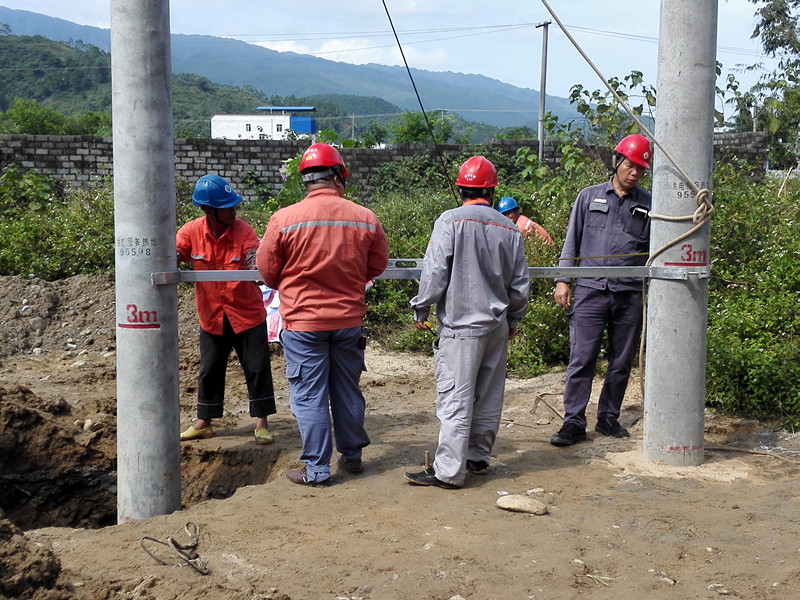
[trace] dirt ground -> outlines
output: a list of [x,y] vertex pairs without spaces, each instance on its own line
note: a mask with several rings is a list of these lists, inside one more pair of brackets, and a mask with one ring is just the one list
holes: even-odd
[[[434,453],[438,428],[431,358],[421,355],[391,354],[369,346],[362,383],[368,405],[367,424],[373,443],[364,451],[365,472],[354,476],[335,469],[331,486],[306,489],[285,479],[285,470],[298,465],[300,437],[289,407],[280,349],[275,347],[272,361],[279,411],[270,421],[276,444],[255,446],[242,376],[234,361],[229,371],[225,418],[215,422],[216,438],[182,444],[182,511],[116,526],[114,280],[100,276],[51,282],[20,278],[0,278],[0,598],[165,600],[436,599],[693,599],[697,598],[794,599],[800,594],[800,508],[797,492],[800,437],[757,422],[706,414],[706,459],[700,467],[667,467],[642,460],[642,409],[638,380],[631,384],[621,420],[632,431],[631,439],[605,439],[591,432],[587,442],[568,448],[554,448],[547,440],[559,427],[563,371],[528,380],[509,379],[501,429],[488,475],[469,477],[463,489],[451,491],[408,485],[402,472],[419,469],[426,452]],[[197,340],[192,289],[180,288],[181,422],[186,427],[194,416]],[[199,527],[196,551],[211,573],[202,575],[157,541],[190,542],[186,524]],[[499,497],[514,494],[541,501],[549,511],[542,516],[506,511],[495,506]],[[147,548],[167,564],[160,564],[141,547],[142,537]]]

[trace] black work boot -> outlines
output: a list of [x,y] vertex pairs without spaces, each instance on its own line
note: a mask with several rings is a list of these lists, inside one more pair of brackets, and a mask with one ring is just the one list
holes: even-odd
[[572,423],[565,423],[559,431],[550,438],[550,444],[557,446],[568,446],[586,440],[586,430]]

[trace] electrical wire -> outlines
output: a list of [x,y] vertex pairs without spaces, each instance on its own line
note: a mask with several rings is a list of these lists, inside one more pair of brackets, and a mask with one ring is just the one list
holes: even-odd
[[432,125],[425,110],[419,93],[404,52],[395,28],[385,0],[382,0],[382,2],[404,64],[426,123],[440,162],[441,163],[444,176],[456,201],[456,205],[460,205],[459,196],[456,192],[453,182],[451,181],[448,173],[446,160],[435,137]]

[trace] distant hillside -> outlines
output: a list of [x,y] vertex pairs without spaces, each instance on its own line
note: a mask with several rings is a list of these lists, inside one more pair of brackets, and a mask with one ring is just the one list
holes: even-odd
[[[172,35],[172,72],[196,74],[218,83],[254,89],[267,96],[311,97],[330,94],[376,97],[405,110],[417,111],[419,106],[404,68],[378,65],[354,65],[291,53],[281,53],[232,39],[193,35]],[[411,69],[424,104],[427,110],[447,109],[466,119],[500,127],[527,126],[536,129],[539,95],[535,90],[516,87],[484,76]],[[110,47],[110,30],[80,25],[34,13],[0,7],[0,22],[8,23],[14,35],[41,35],[58,41],[81,40],[107,51]],[[578,116],[567,99],[547,95],[547,109],[563,120]]]
[[7,35],[0,37],[0,63],[4,71],[0,80],[0,110],[6,111],[17,97],[51,104],[65,114],[90,111],[109,112],[111,107],[110,68],[110,55],[94,46],[86,45],[74,47],[39,36],[23,36]]
[[[96,47],[80,42],[65,43],[37,36],[0,35],[0,62],[5,74],[0,79],[0,111],[7,111],[17,98],[32,100],[51,107],[65,115],[78,115],[88,112],[111,113],[110,54]],[[400,108],[381,99],[349,95],[341,96],[323,95],[307,98],[268,96],[257,90],[215,83],[199,75],[179,74],[173,76],[173,110],[175,131],[178,136],[210,136],[210,116],[215,113],[253,113],[256,107],[264,105],[315,105],[322,127],[346,136],[353,128],[352,114],[385,114],[387,122],[401,112]]]

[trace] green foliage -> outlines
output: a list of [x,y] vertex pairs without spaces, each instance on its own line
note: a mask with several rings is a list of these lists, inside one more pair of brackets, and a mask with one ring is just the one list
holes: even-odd
[[[527,377],[539,375],[549,370],[552,366],[564,363],[569,357],[568,321],[565,312],[555,304],[553,297],[554,285],[552,279],[532,278],[529,299],[528,312],[520,324],[515,338],[509,346],[509,354],[508,363],[510,372],[518,376]],[[560,245],[548,246],[535,236],[526,240],[526,259],[529,267],[556,265],[560,251]],[[554,226],[548,232],[557,231]],[[563,223],[558,229],[563,229]]]
[[0,180],[0,229],[5,239],[0,248],[0,275],[32,275],[45,279],[58,279],[82,273],[97,273],[106,271],[113,266],[114,257],[113,230],[113,200],[109,186],[96,190],[71,190],[67,195],[59,195],[56,184],[51,178],[29,171],[21,176],[15,167],[6,167]]
[[408,192],[422,188],[439,189],[447,189],[449,173],[444,172],[440,162],[427,155],[421,155],[417,157],[383,164],[372,177],[370,182],[376,195]]
[[388,126],[391,133],[391,140],[395,143],[433,143],[434,138],[436,143],[443,144],[453,139],[454,123],[454,115],[442,114],[435,117],[428,115],[427,121],[422,112],[413,112],[406,110]]
[[17,98],[4,114],[0,115],[0,130],[4,133],[10,133],[34,135],[44,135],[48,134],[59,135],[64,134],[66,118],[59,112],[51,107],[38,104],[35,100],[28,100]]
[[793,429],[800,427],[800,261],[800,241],[797,234],[800,224],[800,181],[787,181],[783,193],[779,194],[781,180],[754,181],[744,175],[746,169],[737,170],[736,165],[718,165],[714,180],[715,215],[712,221],[711,252],[713,278],[709,287],[707,382],[707,399],[709,404],[727,411],[760,417],[780,417]]
[[11,164],[4,168],[0,177],[0,216],[11,218],[29,211],[40,212],[58,192],[55,180],[51,177],[39,174],[34,171],[21,172],[17,165]]
[[[110,108],[110,94],[108,105],[101,105],[100,99],[106,96],[97,90],[110,90],[110,55],[93,46],[68,44],[49,40],[41,36],[27,36],[5,35],[0,37],[0,63],[6,67],[0,87],[0,110],[5,111],[12,105],[15,97],[51,103],[56,110],[67,113],[75,112],[76,103],[85,109],[105,111]],[[87,104],[88,99],[92,101],[91,105]]]
[[[800,0],[750,0],[757,7],[755,13],[755,26],[752,37],[759,38],[766,54],[777,59],[777,66],[769,73],[763,74],[758,83],[747,91],[740,91],[734,77],[729,75],[726,90],[730,96],[726,101],[737,109],[736,118],[732,124],[737,132],[752,130],[753,112],[755,112],[756,129],[770,133],[770,164],[772,168],[785,169],[795,167],[800,156],[800,118],[800,17]],[[758,63],[747,67],[746,71],[762,71],[762,65]]]
[[387,128],[382,126],[373,120],[361,136],[361,145],[368,148],[372,147],[376,147],[385,142],[388,138],[389,133]]
[[453,197],[443,190],[437,192],[419,188],[414,190],[377,195],[371,207],[383,226],[386,233],[391,256],[398,258],[420,258],[424,255],[434,222],[442,212],[456,206]]
[[[639,132],[640,127],[624,110],[611,92],[606,89],[590,92],[578,84],[571,88],[570,99],[576,106],[577,111],[584,116],[590,129],[582,133],[588,142],[605,147],[614,147],[619,140],[626,135]],[[656,104],[656,91],[652,86],[644,83],[642,72],[632,71],[630,75],[625,76],[621,81],[615,77],[608,80],[609,85],[628,106],[636,117],[642,119],[644,114],[652,122],[652,111]],[[637,98],[643,99],[637,104],[633,100]]]
[[434,336],[429,332],[420,332],[413,327],[409,301],[416,293],[418,285],[415,281],[399,280],[382,280],[375,283],[374,287],[366,293],[366,299],[369,309],[365,317],[365,327],[370,337],[376,339],[384,347],[397,351],[430,352]]
[[498,139],[537,139],[537,133],[527,126],[521,126],[517,127],[510,127],[501,129],[495,136]]
[[210,137],[210,116],[215,113],[254,114],[256,107],[264,105],[267,101],[266,95],[250,87],[239,87],[215,83],[201,76],[189,74],[173,75],[172,86],[172,97],[174,126],[177,137]]
[[[0,38],[0,61],[7,70],[0,84],[0,112],[8,110],[17,98],[36,102],[52,111],[47,122],[41,113],[36,120],[37,127],[18,126],[13,119],[0,119],[0,133],[32,133],[111,136],[111,76],[110,55],[96,47],[78,42],[70,44],[48,40],[40,36],[16,36],[5,32]],[[217,113],[255,114],[255,107],[263,105],[286,106],[309,105],[316,107],[315,117],[319,127],[331,131],[347,147],[347,139],[359,140],[352,145],[370,146],[388,140],[390,123],[406,131],[400,135],[427,142],[431,136],[408,128],[400,108],[380,98],[342,94],[322,94],[303,97],[268,95],[250,86],[240,87],[215,83],[205,77],[191,74],[177,74],[172,81],[173,124],[176,137],[210,137],[210,115]],[[467,121],[459,116],[442,114],[432,119],[437,141],[442,142],[489,141],[497,131],[496,127]],[[91,115],[71,122],[70,115]],[[91,114],[104,115],[101,123]],[[88,118],[95,123],[83,122]]]

